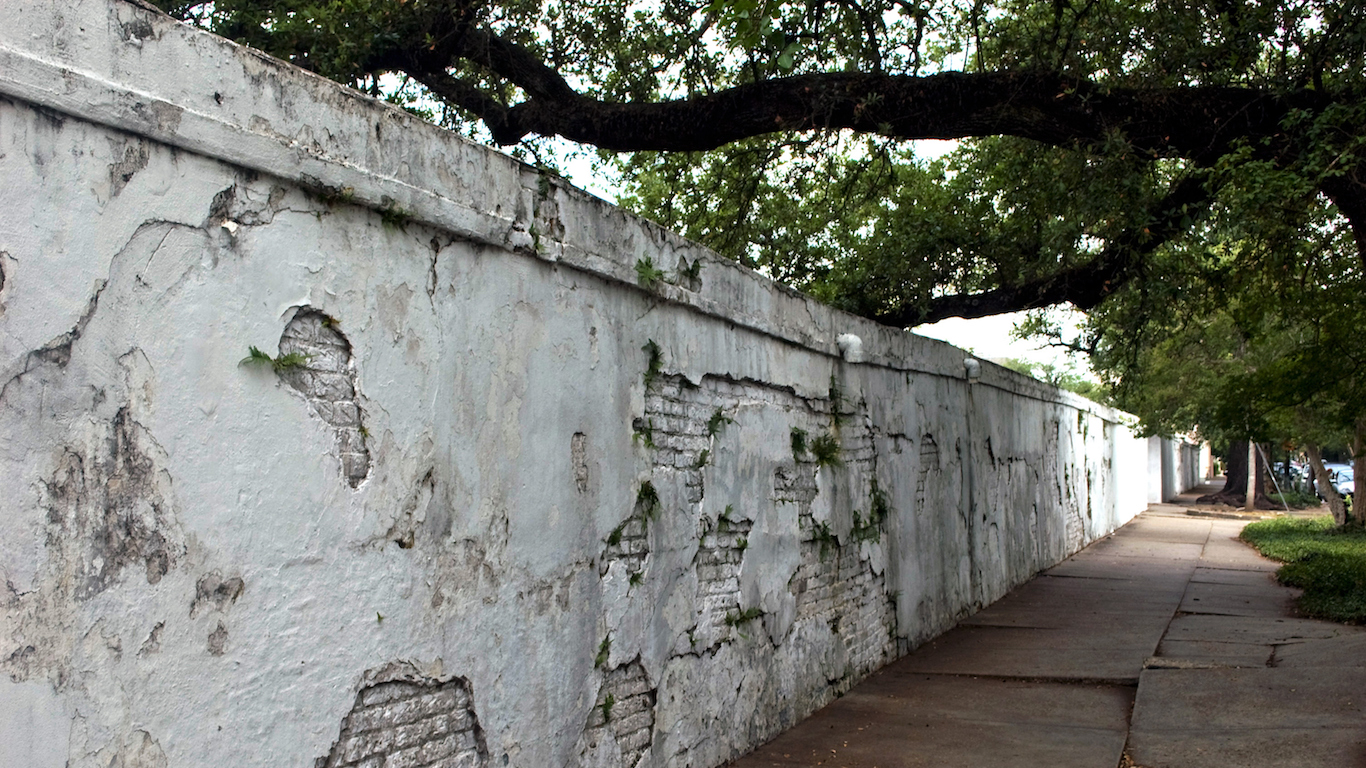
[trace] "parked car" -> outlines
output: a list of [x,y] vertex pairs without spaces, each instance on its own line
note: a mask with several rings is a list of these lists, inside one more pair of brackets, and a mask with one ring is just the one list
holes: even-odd
[[[1328,473],[1333,486],[1341,496],[1350,497],[1353,492],[1354,474],[1352,464],[1336,462],[1325,462],[1324,467]],[[1317,483],[1313,483],[1315,492],[1321,500],[1323,495],[1318,494]],[[1309,481],[1313,482],[1312,476]]]
[[1354,470],[1350,467],[1346,469],[1338,471],[1335,476],[1335,487],[1339,494],[1349,498],[1353,495],[1354,489]]
[[1329,463],[1325,462],[1324,467],[1329,474],[1332,485],[1341,496],[1349,497],[1353,494],[1354,486],[1354,470],[1351,464],[1335,462]]

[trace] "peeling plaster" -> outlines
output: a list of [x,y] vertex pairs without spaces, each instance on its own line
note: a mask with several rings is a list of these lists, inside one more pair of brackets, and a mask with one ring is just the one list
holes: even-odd
[[[985,363],[976,385],[962,380],[962,351],[838,313],[542,174],[321,79],[115,0],[0,5],[0,47],[26,66],[0,70],[1,189],[0,332],[0,468],[15,490],[0,499],[0,668],[9,678],[0,701],[22,701],[34,725],[18,736],[19,764],[155,768],[186,763],[360,765],[459,759],[478,766],[718,766],[798,721],[877,668],[1127,519],[1142,505],[1147,452],[1112,412]],[[701,270],[646,291],[636,284],[633,265],[643,252],[667,270]],[[833,457],[793,448],[794,428],[835,445]],[[280,366],[239,366],[248,347],[273,348]],[[862,363],[840,358],[839,337],[862,340]],[[66,88],[50,90],[58,66]]]

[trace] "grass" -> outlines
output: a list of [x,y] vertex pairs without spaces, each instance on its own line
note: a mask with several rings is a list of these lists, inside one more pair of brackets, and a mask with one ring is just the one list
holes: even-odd
[[645,520],[653,520],[659,511],[660,501],[656,490],[652,483],[648,480],[641,483],[637,493],[636,504]]
[[1314,518],[1280,518],[1252,523],[1243,530],[1241,538],[1255,546],[1263,555],[1286,563],[1276,574],[1283,584],[1305,590],[1298,607],[1306,615],[1345,623],[1366,624],[1366,530],[1359,528],[1337,529],[1329,517]]
[[655,449],[655,444],[653,440],[653,419],[637,419],[635,424],[632,438],[634,442],[640,442],[648,449]]
[[727,626],[735,627],[753,620],[763,615],[763,611],[757,607],[753,607],[740,611],[730,612],[725,618],[725,622]]
[[890,501],[875,479],[871,482],[870,501],[870,510],[867,520],[863,519],[858,511],[854,511],[854,524],[851,533],[851,538],[856,541],[880,541],[881,526],[891,513]]
[[691,265],[685,266],[687,263],[686,259],[680,259],[680,263],[678,271],[679,277],[692,281],[696,281],[700,279],[701,270],[703,265],[699,256]]
[[385,229],[397,231],[406,233],[406,228],[412,217],[411,213],[397,206],[391,202],[379,211],[382,224]]
[[733,419],[727,416],[722,409],[718,407],[708,420],[706,427],[708,437],[714,437],[727,425],[735,423]]

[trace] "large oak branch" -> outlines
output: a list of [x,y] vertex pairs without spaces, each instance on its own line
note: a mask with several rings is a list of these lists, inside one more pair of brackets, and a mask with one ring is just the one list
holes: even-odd
[[[481,63],[523,86],[532,96],[489,121],[496,142],[512,144],[529,134],[553,135],[611,150],[699,151],[713,149],[744,138],[776,132],[846,129],[904,139],[948,139],[990,135],[1013,135],[1057,145],[1103,142],[1116,133],[1141,152],[1199,158],[1221,154],[1238,137],[1275,135],[1288,108],[1308,105],[1320,97],[1310,92],[1280,98],[1250,89],[1209,87],[1111,89],[1053,74],[1025,72],[945,73],[921,77],[862,73],[817,73],[744,84],[712,94],[655,103],[620,103],[595,100],[572,91],[508,48],[482,48]],[[426,82],[432,71],[412,73]]]
[[1191,220],[1201,216],[1211,195],[1203,173],[1182,178],[1161,200],[1148,224],[1128,231],[1109,245],[1094,259],[1084,264],[1018,286],[1007,286],[974,294],[954,294],[933,299],[927,308],[910,308],[880,315],[873,318],[885,324],[904,327],[933,322],[952,317],[973,318],[1046,307],[1069,302],[1083,310],[1091,309],[1116,291],[1135,275],[1149,254],[1185,229]]

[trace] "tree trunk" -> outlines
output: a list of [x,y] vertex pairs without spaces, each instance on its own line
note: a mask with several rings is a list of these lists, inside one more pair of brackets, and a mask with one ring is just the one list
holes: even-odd
[[[1224,488],[1218,492],[1200,497],[1195,501],[1199,504],[1221,504],[1242,508],[1247,507],[1247,492],[1249,485],[1248,459],[1250,453],[1257,449],[1246,441],[1232,442],[1225,457],[1225,468],[1226,482]],[[1267,487],[1264,461],[1256,461],[1254,508],[1268,510],[1281,508],[1267,497]]]
[[1342,526],[1346,524],[1346,508],[1343,500],[1334,487],[1330,476],[1323,464],[1320,449],[1315,443],[1305,443],[1305,451],[1311,465],[1316,484],[1320,495],[1324,497],[1337,525]]
[[1245,500],[1245,492],[1247,481],[1247,441],[1232,442],[1224,458],[1224,469],[1226,480],[1224,488],[1219,492],[1199,497],[1195,502],[1202,504],[1226,504],[1240,507]]
[[1366,503],[1359,500],[1366,498],[1363,494],[1366,490],[1366,416],[1358,418],[1356,422],[1353,448],[1354,460],[1354,474],[1353,493],[1351,503],[1351,513],[1354,524],[1361,527],[1366,527],[1366,514],[1361,514],[1366,508]]

